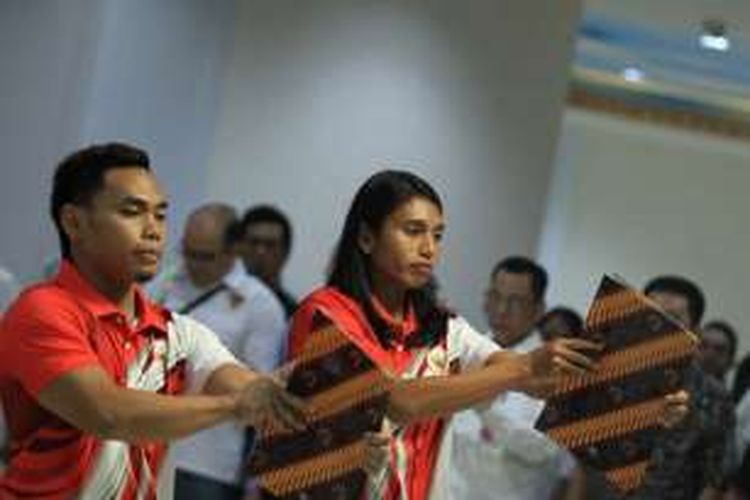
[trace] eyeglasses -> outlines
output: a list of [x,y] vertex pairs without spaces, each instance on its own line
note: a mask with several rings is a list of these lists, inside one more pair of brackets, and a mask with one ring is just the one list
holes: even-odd
[[221,252],[202,251],[186,248],[182,248],[182,254],[185,259],[196,262],[205,263],[212,263],[216,261],[220,256]]
[[523,310],[534,303],[534,299],[528,296],[512,295],[505,295],[493,289],[485,291],[485,299],[494,306],[506,309],[511,312],[519,312]]

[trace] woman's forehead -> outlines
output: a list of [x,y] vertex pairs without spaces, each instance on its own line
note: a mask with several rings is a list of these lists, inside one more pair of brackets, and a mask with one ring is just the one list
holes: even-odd
[[391,217],[401,219],[423,219],[432,221],[439,220],[442,224],[443,216],[442,211],[438,205],[429,199],[422,197],[414,197],[401,204],[391,213]]

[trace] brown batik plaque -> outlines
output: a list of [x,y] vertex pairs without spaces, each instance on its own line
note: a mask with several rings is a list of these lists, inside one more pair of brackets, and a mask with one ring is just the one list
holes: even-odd
[[581,337],[603,343],[603,351],[597,354],[597,369],[589,374],[566,377],[558,384],[537,423],[537,427],[575,455],[583,464],[601,471],[609,482],[622,493],[630,492],[639,486],[649,465],[654,442],[660,432],[665,432],[661,423],[664,411],[664,396],[685,388],[688,367],[697,348],[697,338],[641,293],[617,279],[604,276],[589,311]]
[[288,384],[288,390],[305,401],[310,413],[308,428],[300,432],[271,428],[258,430],[258,438],[249,462],[249,473],[257,478],[267,497],[291,499],[360,499],[365,488],[367,477],[363,470],[365,451],[364,432],[380,431],[387,403],[389,380],[372,361],[330,322],[322,320],[310,336],[294,365]]

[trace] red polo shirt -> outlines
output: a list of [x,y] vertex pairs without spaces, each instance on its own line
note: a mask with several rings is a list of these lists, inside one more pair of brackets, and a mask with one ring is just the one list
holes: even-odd
[[[64,262],[56,278],[25,290],[0,321],[0,392],[10,435],[10,464],[0,480],[0,498],[31,497],[49,499],[68,499],[83,492],[105,492],[108,498],[119,492],[120,498],[134,498],[138,488],[146,491],[146,498],[154,496],[158,469],[165,450],[163,443],[140,443],[133,445],[103,441],[70,425],[38,404],[38,394],[62,375],[87,366],[98,365],[111,375],[118,385],[131,387],[136,358],[140,356],[140,367],[147,367],[160,361],[159,351],[152,346],[166,343],[169,313],[149,301],[139,288],[136,292],[136,307],[140,321],[135,329],[129,325],[124,312],[94,289],[69,262]],[[158,392],[171,394],[183,391],[184,363],[168,371],[165,364]]]

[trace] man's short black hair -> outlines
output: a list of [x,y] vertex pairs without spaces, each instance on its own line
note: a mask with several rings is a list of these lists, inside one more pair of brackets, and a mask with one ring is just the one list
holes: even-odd
[[285,255],[289,255],[291,250],[293,237],[291,224],[287,216],[276,207],[269,205],[257,205],[248,209],[243,216],[239,228],[240,234],[244,235],[249,227],[255,224],[262,223],[272,223],[279,224],[282,229],[282,241]]
[[721,332],[725,337],[729,345],[731,359],[734,360],[736,354],[738,343],[738,337],[736,331],[732,325],[725,321],[716,319],[708,322],[703,326],[702,330],[715,330]]
[[699,325],[703,317],[705,310],[705,296],[699,287],[691,281],[681,276],[669,275],[657,277],[648,282],[643,291],[647,295],[654,293],[668,293],[684,297],[688,303],[688,310],[691,320],[690,328],[694,328]]
[[501,270],[512,274],[527,274],[531,276],[532,284],[532,293],[536,302],[540,302],[544,300],[545,295],[548,283],[548,274],[544,268],[529,258],[521,256],[510,256],[497,263],[493,269],[491,276],[493,280]]
[[584,322],[581,316],[574,310],[568,307],[558,306],[546,312],[539,321],[539,327],[543,328],[546,323],[555,317],[559,317],[567,326],[571,333],[578,334],[584,331]]
[[127,167],[137,167],[146,170],[150,170],[150,161],[147,153],[139,148],[127,144],[114,142],[110,143],[93,145],[72,153],[61,161],[55,170],[50,201],[50,212],[59,237],[62,258],[70,258],[70,242],[62,227],[61,220],[61,212],[64,205],[69,204],[83,205],[89,203],[95,194],[103,188],[105,172],[113,169]]

